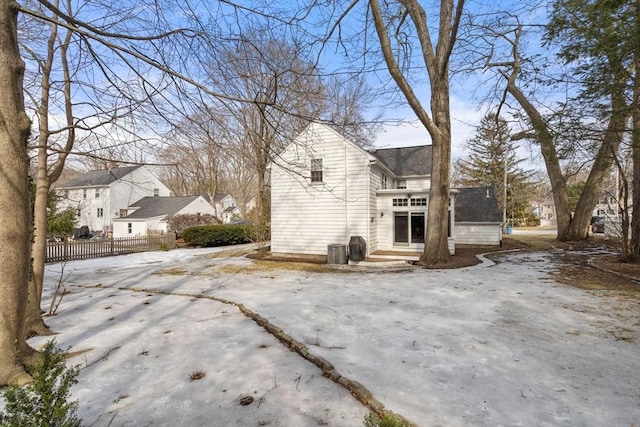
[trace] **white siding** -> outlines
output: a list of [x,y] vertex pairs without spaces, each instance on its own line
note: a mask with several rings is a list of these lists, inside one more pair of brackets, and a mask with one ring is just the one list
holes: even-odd
[[119,180],[111,184],[109,203],[109,216],[110,220],[117,217],[121,209],[125,209],[132,204],[144,197],[154,196],[154,189],[159,189],[159,196],[169,196],[170,192],[168,188],[149,171],[145,166],[136,169]]
[[[113,223],[113,237],[116,238],[142,236],[147,234],[147,220],[143,219],[134,219],[126,220],[115,220]],[[132,228],[132,232],[130,234],[128,231],[128,224],[131,224]]]
[[[271,249],[274,253],[327,254],[327,244],[348,244],[350,236],[359,235],[368,240],[369,211],[367,190],[369,154],[349,143],[334,131],[324,125],[312,124],[292,143],[272,166],[271,187]],[[312,158],[322,159],[323,173],[323,182],[310,184],[310,162]]]
[[188,214],[204,214],[215,215],[215,210],[207,200],[200,196],[182,209],[176,213],[177,215]]
[[458,244],[481,245],[500,245],[502,234],[501,224],[497,223],[482,224],[476,223],[455,223],[455,243]]

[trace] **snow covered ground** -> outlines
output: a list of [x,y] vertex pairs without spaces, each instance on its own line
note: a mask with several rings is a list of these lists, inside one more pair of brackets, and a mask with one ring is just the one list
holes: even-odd
[[[156,252],[67,263],[68,289],[56,316],[47,319],[61,347],[84,352],[69,361],[82,366],[79,382],[72,391],[85,425],[104,426],[318,426],[360,426],[368,410],[344,389],[323,376],[317,367],[290,350],[232,305],[206,298],[215,297],[241,303],[308,346],[310,352],[328,360],[343,375],[364,385],[386,408],[422,426],[640,426],[640,308],[637,302],[619,299],[613,293],[586,291],[556,283],[550,274],[556,267],[546,253],[510,254],[502,262],[456,270],[359,271],[327,273],[279,269],[242,257],[220,256],[220,248]],[[46,282],[49,288],[56,282],[60,264],[47,266]],[[202,379],[189,379],[196,371],[206,374]],[[29,341],[36,346],[47,340],[41,337]]]

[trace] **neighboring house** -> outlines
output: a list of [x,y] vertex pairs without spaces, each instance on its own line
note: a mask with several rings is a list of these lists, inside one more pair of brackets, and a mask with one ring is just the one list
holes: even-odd
[[133,202],[147,196],[160,197],[170,195],[170,190],[144,166],[133,166],[90,171],[68,181],[56,187],[56,192],[61,198],[58,205],[59,210],[71,207],[78,210],[78,220],[77,227],[88,226],[91,231],[111,231],[114,218],[127,215],[127,207]]
[[537,216],[540,220],[540,225],[544,226],[555,225],[556,221],[555,210],[555,205],[554,201],[552,197],[548,197],[541,203],[534,203],[531,205],[533,214]]
[[150,233],[164,233],[168,232],[167,222],[170,217],[174,215],[189,214],[205,214],[214,215],[214,209],[208,201],[202,196],[174,196],[170,197],[145,197],[130,205],[127,209],[128,215],[123,217],[118,218],[113,221],[113,238],[146,235]]
[[241,212],[236,201],[230,194],[226,193],[216,193],[214,197],[214,202],[215,216],[222,221],[223,225],[229,223],[235,217],[241,217]]
[[502,216],[492,187],[488,186],[486,187],[468,188],[460,188],[458,193],[455,197],[455,244],[482,245],[500,245],[502,240]]
[[[424,244],[427,206],[430,183],[431,146],[382,149],[368,152],[348,140],[327,125],[312,123],[288,146],[271,166],[271,252],[282,254],[327,254],[329,244],[348,244],[352,236],[362,236],[366,245],[366,257],[376,251],[422,251]],[[456,202],[452,196],[449,210],[454,211]],[[450,251],[454,251],[453,239],[450,237]],[[453,223],[448,229],[453,233]]]

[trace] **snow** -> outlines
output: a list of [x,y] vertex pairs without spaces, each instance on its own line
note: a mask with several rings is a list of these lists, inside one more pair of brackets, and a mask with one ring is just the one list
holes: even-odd
[[[242,426],[361,426],[368,409],[339,385],[322,376],[322,370],[290,350],[232,304],[225,304],[210,297],[241,303],[307,346],[312,354],[325,358],[343,375],[364,385],[385,407],[421,426],[628,426],[640,424],[640,312],[637,301],[621,299],[611,292],[581,290],[557,283],[551,275],[557,268],[547,253],[510,253],[502,261],[458,270],[407,269],[403,271],[345,270],[328,273],[279,269],[239,256],[225,256],[220,249],[182,249],[66,263],[67,290],[56,316],[46,318],[60,347],[82,352],[68,361],[82,366],[79,381],[72,391],[85,425],[102,426],[181,425]],[[58,278],[61,264],[47,266],[46,285],[49,291]],[[248,394],[255,400],[245,407],[238,402]],[[34,347],[46,342],[47,336],[30,340]],[[190,380],[190,374],[204,371],[204,379]]]

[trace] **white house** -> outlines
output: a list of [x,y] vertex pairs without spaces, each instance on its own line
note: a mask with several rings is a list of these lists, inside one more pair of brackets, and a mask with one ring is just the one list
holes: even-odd
[[[431,146],[421,146],[373,150],[369,152],[349,141],[329,126],[313,122],[296,138],[271,165],[271,251],[277,254],[305,254],[326,255],[330,244],[347,245],[353,236],[362,236],[366,245],[365,257],[378,252],[422,252],[424,246],[431,173]],[[481,217],[470,217],[461,224],[460,241],[487,244],[500,244],[499,238],[479,225],[486,220]],[[449,250],[454,254],[457,225],[454,221],[458,190],[452,189],[448,218],[442,219],[449,222]],[[495,205],[495,212],[499,215],[493,191],[489,195]],[[491,237],[484,238],[480,235],[485,232]]]
[[57,187],[56,191],[61,198],[58,205],[59,210],[71,207],[78,210],[78,227],[88,226],[91,231],[111,231],[114,219],[127,215],[127,207],[133,202],[147,196],[158,197],[170,195],[170,190],[144,166],[133,166],[99,170],[92,170]]
[[236,201],[230,194],[226,193],[216,193],[214,197],[214,201],[213,205],[215,210],[215,216],[222,221],[223,225],[229,223],[235,217],[241,217],[241,212]]
[[150,233],[165,233],[168,231],[167,222],[170,217],[174,215],[189,214],[205,214],[214,215],[215,211],[209,202],[202,196],[174,196],[170,197],[145,197],[139,200],[128,207],[126,216],[114,219],[113,224],[113,238],[146,235]]

